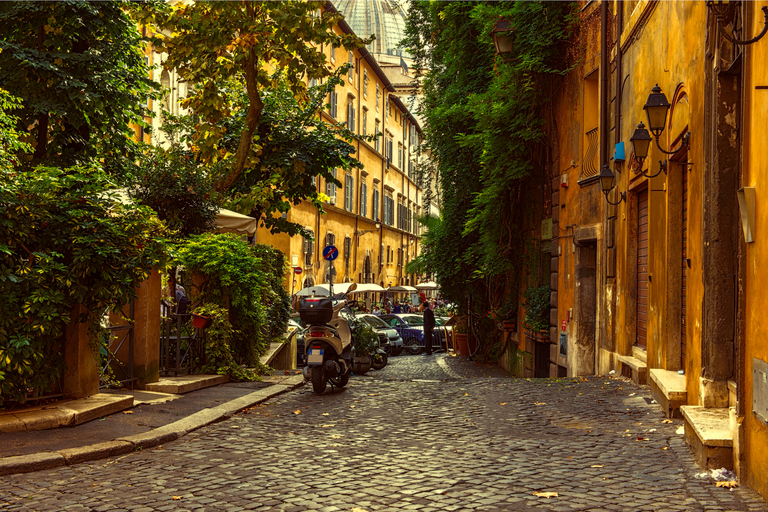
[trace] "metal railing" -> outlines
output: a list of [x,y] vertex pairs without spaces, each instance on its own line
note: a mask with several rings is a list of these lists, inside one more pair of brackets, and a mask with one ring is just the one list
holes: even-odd
[[172,309],[170,305],[163,303],[162,309],[163,313],[162,317],[159,370],[161,376],[176,376],[180,374],[191,374],[204,364],[204,354],[201,331],[192,325],[192,314],[187,313],[183,314],[171,313]]
[[598,175],[598,165],[596,165],[596,158],[598,150],[598,144],[599,140],[598,127],[597,127],[585,132],[588,140],[588,146],[585,155],[580,180],[587,179]]
[[[106,350],[106,360],[104,364],[100,369],[100,388],[119,385],[122,387],[130,386],[132,390],[137,379],[134,375],[134,327],[132,322],[128,324],[112,326],[108,328],[110,335],[110,341]],[[128,356],[127,361],[123,362],[117,356],[121,351],[127,341],[127,352]],[[130,305],[132,310],[133,304]]]

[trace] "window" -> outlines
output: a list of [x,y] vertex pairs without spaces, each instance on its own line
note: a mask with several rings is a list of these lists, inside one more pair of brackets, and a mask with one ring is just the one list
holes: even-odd
[[393,140],[391,136],[387,136],[385,144],[385,156],[388,161],[391,162],[393,161]]
[[[305,266],[312,266],[312,258],[314,250],[314,239],[303,238],[303,252],[305,256]],[[309,234],[314,238],[314,231],[308,230]]]
[[384,100],[386,104],[385,107],[384,112],[385,110],[385,123],[387,123],[388,122],[391,108],[389,101],[385,98]]
[[314,78],[313,78],[309,80],[309,87],[311,88],[316,87],[320,84],[319,83],[318,79]]
[[403,148],[402,144],[398,144],[398,168],[402,170],[403,152]]
[[330,56],[331,60],[335,62],[335,52],[336,48],[335,47],[331,45],[330,50]]
[[407,124],[405,118],[403,118],[402,127],[402,136],[403,144],[407,146],[408,145],[407,128]]
[[329,112],[330,116],[334,118],[334,120],[337,116],[337,99],[338,97],[336,92],[331,92],[329,96],[329,100],[330,105]]
[[354,53],[350,50],[348,57],[349,64],[350,66],[349,71],[349,75],[350,85],[355,85],[353,84],[354,80]]
[[387,245],[387,264],[390,264],[391,262],[391,252],[390,254],[391,249],[389,245]]
[[326,242],[325,246],[331,246],[335,245],[335,235],[331,233],[327,233],[326,236]]
[[380,87],[378,83],[376,85],[376,107],[377,111],[379,109],[380,99]]
[[368,77],[367,70],[364,71],[363,84],[363,96],[367,98],[368,84],[369,81]]
[[344,251],[345,269],[349,269],[350,265],[351,251],[351,238],[349,237],[345,237],[344,242]]
[[383,268],[384,264],[384,253],[385,247],[382,243],[379,258],[379,265],[380,269]]
[[[336,203],[336,197],[337,187],[333,181],[328,179],[326,182],[326,194],[329,198],[328,202],[333,205],[337,204]],[[333,169],[333,174],[334,180],[337,176],[337,169]]]
[[356,131],[355,120],[355,115],[354,98],[351,96],[348,97],[347,112],[347,127],[349,131],[354,132]]
[[381,147],[380,121],[376,119],[375,124],[375,133],[374,131],[375,139],[374,143],[375,145],[375,150],[378,152],[382,151],[380,145]]
[[374,188],[373,195],[373,201],[372,216],[374,220],[376,220],[380,219],[379,202],[379,191],[375,189]]
[[354,179],[352,175],[347,174],[345,177],[344,194],[344,209],[352,213],[353,209],[353,203]]
[[361,131],[363,136],[367,136],[367,118],[368,110],[364,108],[362,112],[361,127]]
[[384,224],[392,226],[394,223],[394,201],[392,197],[386,196],[384,198],[384,221],[383,219]]
[[362,181],[360,191],[360,215],[367,218],[367,185],[365,181]]

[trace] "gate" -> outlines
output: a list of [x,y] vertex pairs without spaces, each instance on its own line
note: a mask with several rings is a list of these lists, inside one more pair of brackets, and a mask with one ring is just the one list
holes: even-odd
[[204,355],[202,337],[199,330],[192,325],[192,314],[186,313],[182,314],[174,313],[171,305],[164,301],[161,306],[163,311],[162,318],[159,369],[161,376],[176,376],[180,374],[190,374],[197,370],[204,362]]
[[134,375],[134,304],[132,300],[129,304],[128,320],[127,324],[114,325],[107,328],[109,333],[109,341],[106,347],[100,345],[101,362],[99,376],[99,388],[114,386],[133,388],[137,379]]

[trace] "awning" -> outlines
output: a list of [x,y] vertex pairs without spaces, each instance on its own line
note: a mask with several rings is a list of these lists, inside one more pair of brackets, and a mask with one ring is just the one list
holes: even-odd
[[392,286],[387,289],[387,291],[392,292],[417,292],[417,289],[413,287],[409,286]]
[[216,218],[216,232],[228,232],[242,234],[246,234],[251,237],[255,234],[258,227],[258,222],[255,218],[222,208],[219,211]]
[[[304,288],[297,293],[298,296],[330,296],[330,285],[325,283]],[[354,283],[350,282],[345,283],[333,283],[333,294],[346,293],[350,287]]]
[[387,291],[382,287],[376,284],[368,283],[363,284],[358,284],[356,289],[349,294],[363,293],[380,292]]
[[429,290],[438,289],[439,285],[433,281],[429,281],[427,282],[420,283],[416,285],[415,284],[415,288],[421,290]]

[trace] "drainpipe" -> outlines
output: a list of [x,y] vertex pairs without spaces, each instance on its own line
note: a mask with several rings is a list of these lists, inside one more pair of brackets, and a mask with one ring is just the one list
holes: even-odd
[[623,90],[622,85],[622,78],[623,74],[622,63],[621,38],[623,23],[623,3],[621,0],[617,2],[616,35],[616,46],[617,50],[616,61],[616,85],[614,127],[614,139],[615,143],[620,143],[622,138],[621,125],[621,114],[622,94]]
[[610,105],[608,95],[608,88],[609,62],[607,38],[608,8],[608,1],[602,0],[601,5],[601,50],[600,73],[600,96],[601,100],[600,117],[600,167],[608,163],[609,159],[608,149],[609,143],[609,111]]

